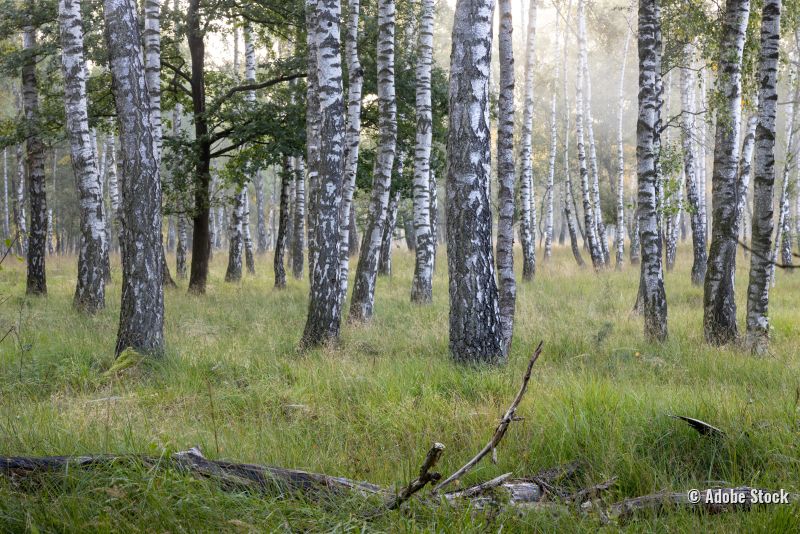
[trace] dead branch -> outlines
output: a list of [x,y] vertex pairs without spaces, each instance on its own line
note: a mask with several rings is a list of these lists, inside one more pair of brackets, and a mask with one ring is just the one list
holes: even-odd
[[511,477],[512,473],[509,472],[488,481],[474,485],[466,489],[447,493],[443,495],[445,498],[450,500],[462,498],[468,498],[480,495],[490,490],[502,485]]
[[501,419],[492,437],[485,447],[462,467],[431,490],[434,494],[455,480],[458,479],[471,470],[481,459],[494,450],[497,445],[505,434],[510,424],[515,418],[515,412],[527,389],[527,386],[531,376],[532,368],[541,353],[543,343],[541,340],[529,362],[524,376],[522,384],[513,402]]
[[431,473],[430,470],[434,468],[445,448],[443,444],[436,442],[428,452],[424,461],[420,469],[419,476],[408,484],[404,490],[385,507],[390,510],[398,508],[402,503],[406,501],[415,493],[422,489],[430,482],[436,482],[441,478],[441,474],[436,472]]
[[708,435],[714,437],[725,437],[725,432],[720,429],[701,420],[685,416],[669,414],[669,417],[684,421],[692,428],[702,435]]

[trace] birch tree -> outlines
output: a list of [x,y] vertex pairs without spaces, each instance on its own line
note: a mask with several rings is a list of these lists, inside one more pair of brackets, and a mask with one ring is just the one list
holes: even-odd
[[259,255],[265,253],[269,246],[268,242],[269,240],[267,225],[266,208],[266,201],[264,189],[264,177],[260,168],[256,173],[254,181],[254,187],[256,195],[257,223],[257,233],[256,250]]
[[[186,258],[188,250],[187,222],[187,217],[185,213],[186,208],[183,197],[179,195],[177,203],[178,210],[177,221],[176,270],[176,276],[180,279],[185,279],[187,276],[186,263]],[[172,113],[172,131],[173,137],[178,138],[182,128],[183,105],[177,101]]]
[[418,37],[416,75],[416,126],[413,193],[415,264],[411,292],[411,301],[422,304],[432,302],[432,284],[435,238],[431,224],[431,168],[432,116],[431,77],[433,48],[434,0],[422,0],[422,11]]
[[295,279],[299,279],[303,278],[304,262],[305,232],[305,221],[306,213],[305,167],[301,158],[295,158],[295,196],[293,218],[292,265],[292,272]]
[[[629,29],[626,33],[623,47],[618,96],[617,150],[617,185],[616,214],[617,218],[615,235],[616,269],[621,269],[624,263],[625,210],[624,203],[624,183],[625,169],[623,136],[624,132],[623,112],[625,100],[624,83],[632,31]],[[631,26],[632,13],[635,1],[631,1],[626,20],[627,27]]]
[[46,249],[47,217],[44,144],[41,138],[39,124],[39,97],[36,65],[38,43],[34,26],[25,26],[23,30],[23,50],[29,52],[21,68],[22,80],[22,104],[27,130],[25,162],[25,178],[28,188],[28,199],[30,207],[30,230],[27,236],[26,252],[27,256],[27,294],[42,295],[47,293],[45,258]]
[[73,305],[80,310],[93,313],[105,308],[105,269],[104,254],[107,248],[101,181],[89,131],[86,86],[87,69],[84,54],[84,44],[80,5],[79,0],[59,0],[59,22],[64,84],[65,125],[70,143],[72,164],[77,186],[80,220],[80,242],[77,281]]
[[341,13],[340,0],[307,0],[307,7],[316,3],[317,22],[315,40],[317,55],[317,83],[319,102],[319,149],[318,186],[310,197],[313,207],[309,212],[311,216],[310,225],[313,230],[309,243],[313,248],[310,258],[310,290],[308,316],[301,342],[302,346],[313,346],[338,340],[341,321],[341,312],[339,270],[339,230],[341,195],[344,165],[345,115],[343,99],[340,26],[339,22]]
[[759,88],[754,164],[752,230],[749,280],[747,293],[746,344],[756,353],[766,353],[769,333],[768,307],[769,303],[769,270],[771,262],[771,241],[773,230],[773,207],[775,172],[775,125],[778,96],[777,84],[780,38],[781,0],[764,0],[761,25],[761,47],[759,59]]
[[391,260],[392,252],[392,246],[397,220],[400,198],[400,192],[398,189],[391,197],[387,209],[387,218],[384,229],[379,258],[378,275],[391,276],[392,272],[392,264]]
[[[563,152],[564,194],[564,217],[567,223],[567,227],[570,239],[570,244],[573,255],[578,265],[583,266],[584,264],[577,238],[577,214],[572,210],[575,205],[570,168],[569,144],[570,134],[570,120],[567,65],[568,49],[567,43],[564,37],[563,56],[564,74],[562,78],[562,83],[564,106],[563,114],[564,132],[563,141],[564,145]],[[565,20],[565,29],[568,24]]]
[[662,51],[660,9],[659,0],[640,0],[638,18],[639,84],[639,109],[637,125],[637,160],[638,192],[637,215],[641,245],[641,267],[639,297],[639,304],[644,316],[644,333],[648,339],[662,341],[667,338],[667,303],[663,280],[661,253],[662,242],[658,230],[657,198],[656,185],[658,178],[657,148],[659,144],[661,97],[660,91],[661,57]]
[[[532,0],[530,4],[527,32],[523,119],[520,143],[520,236],[523,255],[523,280],[532,280],[535,273],[535,228],[533,224],[532,211],[535,207],[533,197],[532,150],[533,110],[534,100],[535,40],[537,9],[537,0]],[[506,94],[505,98],[510,100],[512,107],[507,118],[512,121],[511,130],[503,143],[513,143],[513,95]],[[502,190],[504,177],[502,173],[507,162],[502,162],[498,160],[501,187]],[[503,10],[505,4],[501,2],[501,19],[506,15],[511,18],[510,5],[506,14]],[[501,25],[500,43],[503,47],[503,40],[511,38],[504,35]],[[513,195],[510,206],[505,207],[506,211],[510,209],[513,223]],[[501,200],[500,217],[504,216],[504,200]],[[508,55],[505,59],[513,61],[513,50],[509,50]],[[513,235],[511,244],[505,243],[502,245],[512,251]],[[500,255],[501,239],[498,234],[498,256]],[[505,81],[513,86],[513,71],[510,78]],[[501,74],[504,67],[504,58],[500,58]],[[501,79],[501,100],[503,97],[504,83]],[[500,140],[498,135],[498,159],[500,156]],[[502,223],[498,221],[498,233],[502,228]],[[502,296],[503,291],[501,287],[501,302],[508,299]],[[513,156],[505,155],[513,162]],[[499,119],[501,129],[503,119]],[[498,262],[498,271],[502,270]],[[509,174],[513,176],[513,168]],[[498,272],[501,277],[504,273]]]
[[[499,191],[498,195],[499,211],[496,259],[497,263],[499,316],[502,342],[502,354],[507,355],[512,340],[516,295],[513,255],[513,237],[515,164],[514,159],[514,68],[512,11],[511,0],[500,0],[499,58],[500,66],[500,89],[498,109],[497,156]],[[526,74],[525,103],[521,157],[528,160],[521,163],[522,167],[520,189],[524,191],[526,178],[532,189],[531,158],[531,140],[533,96],[532,82],[533,58],[532,42],[536,19],[535,2],[531,4],[528,25],[528,41]],[[535,268],[535,262],[528,266],[528,279],[532,278]],[[521,224],[525,224],[524,206]],[[529,242],[530,249],[535,248]],[[526,271],[523,266],[523,278]],[[528,253],[523,250],[523,257]]]
[[274,250],[273,266],[275,279],[274,286],[277,289],[283,289],[286,285],[286,277],[284,265],[284,254],[287,242],[287,233],[290,225],[289,210],[289,199],[291,192],[291,182],[294,171],[289,157],[284,157],[284,161],[283,170],[280,174],[280,181],[281,185],[280,190],[278,225]]
[[10,230],[9,205],[9,198],[8,191],[9,187],[8,174],[8,162],[7,147],[3,147],[3,188],[4,200],[3,204],[4,208],[4,217],[3,224],[4,236],[7,240],[11,238]]
[[736,340],[737,332],[734,277],[738,234],[736,222],[738,194],[737,179],[741,108],[742,58],[751,0],[727,0],[719,62],[719,71],[726,74],[718,79],[718,91],[725,96],[717,116],[712,183],[712,235],[704,291],[704,328],[706,340],[711,343],[722,344]]
[[242,263],[244,246],[243,239],[243,222],[244,204],[246,197],[244,186],[242,190],[237,192],[234,196],[234,202],[231,211],[228,233],[229,245],[228,263],[225,276],[225,282],[237,282],[241,280],[242,274]]
[[395,155],[397,135],[396,104],[394,70],[395,20],[395,0],[378,0],[378,32],[377,55],[378,83],[379,137],[367,226],[365,230],[357,268],[349,315],[350,320],[359,321],[370,321],[374,312],[374,296],[380,248],[387,216],[388,199],[391,185],[391,176]]
[[578,0],[578,28],[579,60],[577,68],[576,97],[576,125],[577,147],[584,219],[584,227],[593,268],[598,269],[604,266],[604,257],[597,233],[597,226],[589,182],[589,170],[587,166],[587,158],[584,134],[585,123],[586,119],[585,114],[584,93],[586,72],[583,65],[588,61],[584,58],[587,52],[585,30],[585,0]]
[[684,60],[687,64],[680,69],[681,104],[683,112],[681,116],[681,136],[686,194],[686,198],[690,208],[690,217],[692,232],[693,260],[691,272],[691,282],[695,285],[702,285],[705,278],[707,262],[705,221],[702,214],[700,194],[698,190],[698,171],[694,137],[696,130],[693,79],[693,72],[691,68],[693,52],[693,47],[691,43],[687,43],[683,49]]
[[561,74],[559,59],[560,36],[559,31],[559,20],[557,19],[555,25],[555,59],[555,70],[554,79],[556,83],[551,96],[550,131],[549,162],[547,183],[544,198],[544,260],[548,261],[551,257],[552,253],[554,213],[554,191],[558,141],[557,136],[557,87]]
[[106,40],[112,76],[112,86],[118,119],[122,152],[121,212],[124,220],[122,242],[122,297],[119,328],[116,347],[117,354],[130,347],[142,353],[161,354],[164,348],[163,324],[164,320],[164,307],[162,281],[163,257],[161,239],[161,186],[149,113],[151,108],[145,75],[140,35],[135,6],[131,0],[104,0],[104,11]]
[[499,317],[498,291],[495,278],[492,244],[492,217],[488,189],[491,172],[489,101],[489,79],[491,60],[494,0],[458,0],[455,8],[450,69],[449,122],[447,149],[447,229],[449,288],[449,346],[452,357],[459,362],[499,362],[504,360],[502,332]]

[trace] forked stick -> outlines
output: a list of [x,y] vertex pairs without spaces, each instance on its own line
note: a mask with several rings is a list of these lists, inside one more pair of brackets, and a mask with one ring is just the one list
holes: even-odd
[[461,468],[433,488],[432,493],[437,493],[443,488],[455,480],[461,477],[468,472],[485,456],[494,450],[505,434],[510,424],[515,418],[515,412],[525,393],[531,376],[532,368],[541,353],[543,343],[541,340],[530,360],[525,373],[522,384],[513,402],[501,419],[491,439],[481,451]]

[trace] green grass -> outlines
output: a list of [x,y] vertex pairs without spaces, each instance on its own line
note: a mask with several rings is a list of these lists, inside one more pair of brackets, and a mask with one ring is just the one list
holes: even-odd
[[[291,280],[286,291],[274,291],[270,255],[257,260],[258,275],[233,285],[223,282],[225,253],[216,254],[207,296],[189,296],[183,288],[166,291],[166,358],[111,373],[119,306],[119,272],[115,269],[106,310],[94,317],[79,316],[71,307],[75,270],[74,258],[48,258],[48,298],[24,298],[24,265],[7,265],[0,272],[0,287],[8,299],[0,308],[0,326],[19,325],[21,338],[0,343],[0,455],[51,455],[142,452],[159,456],[196,445],[209,457],[301,468],[389,485],[409,481],[433,441],[447,445],[439,470],[450,473],[482,448],[515,393],[531,351],[541,338],[546,344],[518,413],[526,419],[513,425],[500,446],[498,464],[480,463],[465,484],[511,471],[520,477],[577,458],[589,463],[584,483],[617,476],[618,482],[606,497],[608,501],[669,489],[676,491],[720,481],[800,491],[800,343],[799,274],[778,273],[778,286],[772,291],[773,357],[756,358],[738,349],[705,346],[702,334],[702,289],[689,286],[690,249],[683,247],[677,269],[666,278],[669,307],[669,341],[659,346],[643,340],[641,319],[630,314],[638,282],[638,268],[596,274],[576,268],[567,249],[559,249],[550,265],[540,265],[535,282],[518,286],[517,322],[509,364],[501,368],[468,368],[451,363],[447,349],[447,292],[444,250],[434,284],[434,305],[420,308],[408,303],[413,256],[396,248],[393,277],[378,280],[375,321],[369,326],[344,326],[341,347],[301,353],[296,349],[305,319],[308,282]],[[640,531],[799,531],[799,507],[773,506],[750,512],[712,516],[683,511],[643,516],[632,522],[604,527],[595,518],[566,513],[429,508],[413,502],[408,513],[394,512],[367,523],[362,517],[372,504],[356,500],[311,500],[301,496],[223,491],[217,484],[174,472],[122,465],[97,471],[75,470],[19,483],[0,478],[0,531],[316,531],[595,531],[601,528]],[[697,416],[727,431],[724,440],[708,440],[666,414]],[[740,256],[737,280],[740,317],[745,303],[746,263]]]

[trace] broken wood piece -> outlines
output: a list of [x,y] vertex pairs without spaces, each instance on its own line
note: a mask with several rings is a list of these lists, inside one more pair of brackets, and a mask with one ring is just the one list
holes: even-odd
[[386,506],[390,510],[398,508],[402,503],[406,501],[415,493],[422,489],[430,482],[435,482],[441,478],[441,474],[436,472],[431,473],[430,470],[434,468],[445,448],[443,444],[436,442],[428,452],[420,470],[418,477],[409,483],[404,490]]
[[445,498],[450,499],[467,498],[483,494],[484,493],[503,484],[507,480],[511,477],[512,473],[509,472],[488,481],[471,486],[463,490],[456,491],[447,493],[443,495]]
[[715,437],[725,437],[725,432],[720,429],[701,420],[685,416],[668,414],[670,417],[684,421],[695,430],[702,435],[709,435]]
[[543,342],[540,341],[529,362],[524,376],[522,384],[513,402],[501,419],[491,439],[481,451],[458,470],[452,474],[433,488],[432,492],[436,493],[455,480],[458,479],[471,470],[482,458],[495,449],[498,444],[505,434],[511,422],[514,420],[515,412],[525,393],[531,376],[532,368],[541,353]]

